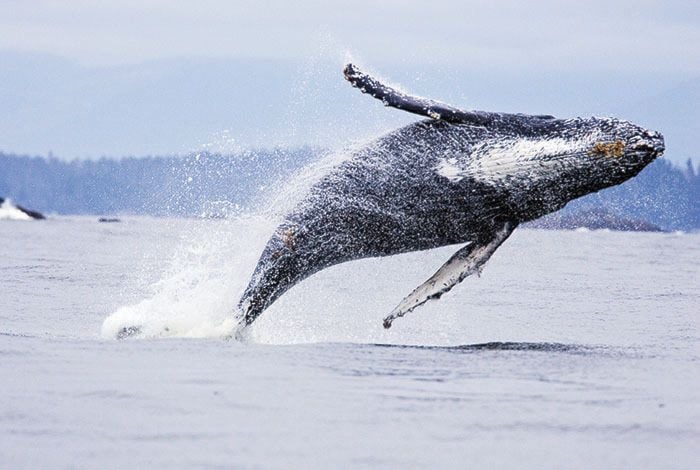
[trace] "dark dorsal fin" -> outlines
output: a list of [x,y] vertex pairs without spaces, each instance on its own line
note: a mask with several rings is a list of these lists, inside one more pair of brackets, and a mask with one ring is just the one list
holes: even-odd
[[344,69],[344,76],[353,86],[377,99],[381,100],[385,105],[416,114],[453,123],[462,123],[478,125],[488,125],[493,119],[494,114],[480,111],[468,111],[453,107],[449,105],[428,99],[405,94],[382,83],[375,78],[361,71],[354,64],[347,64]]

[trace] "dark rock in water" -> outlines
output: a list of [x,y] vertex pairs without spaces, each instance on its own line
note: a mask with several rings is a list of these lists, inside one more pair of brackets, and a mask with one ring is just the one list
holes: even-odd
[[[28,209],[16,204],[12,204],[10,200],[7,200],[13,207],[22,212],[31,218],[37,220],[44,220],[46,217],[39,212]],[[0,197],[0,207],[5,203],[6,199]]]
[[592,230],[606,229],[620,231],[659,232],[665,231],[658,226],[644,220],[634,219],[627,218],[604,209],[594,209],[581,211],[573,214],[561,214],[557,213],[548,215],[526,225],[531,228],[571,230],[581,228],[586,228]]
[[121,222],[121,219],[117,218],[112,218],[100,217],[98,220],[98,222],[103,223],[117,223]]
[[137,326],[131,326],[127,327],[123,327],[117,334],[117,339],[122,340],[137,336],[141,334],[141,328]]

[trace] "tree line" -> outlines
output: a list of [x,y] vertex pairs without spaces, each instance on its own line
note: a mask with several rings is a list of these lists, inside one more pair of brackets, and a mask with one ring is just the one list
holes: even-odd
[[[28,208],[51,214],[129,214],[212,217],[225,216],[251,207],[273,186],[324,153],[320,149],[300,148],[244,152],[234,155],[199,153],[183,156],[104,158],[96,160],[65,160],[0,153],[0,197],[8,197]],[[700,167],[695,168],[690,160],[681,168],[664,159],[658,159],[636,177],[623,184],[576,200],[563,209],[563,213],[602,209],[620,216],[649,222],[667,230],[690,230],[700,228]]]

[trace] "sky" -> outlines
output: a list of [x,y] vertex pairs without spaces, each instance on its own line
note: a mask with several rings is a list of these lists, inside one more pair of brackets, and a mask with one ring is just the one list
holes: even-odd
[[[10,113],[0,117],[0,150],[44,154],[50,150],[68,157],[186,152],[208,143],[215,134],[231,132],[242,145],[325,143],[340,136],[372,134],[406,122],[406,117],[380,109],[370,100],[361,101],[343,82],[338,70],[348,58],[382,73],[416,93],[479,109],[563,115],[620,115],[671,133],[670,150],[682,160],[694,150],[700,117],[688,97],[697,97],[700,84],[700,1],[453,1],[374,0],[330,1],[261,1],[71,0],[0,0],[0,107]],[[363,122],[345,120],[342,107],[352,105],[367,118]],[[289,64],[317,67],[315,71],[298,73]],[[678,105],[687,109],[691,119],[679,119]],[[248,79],[237,72],[250,66]],[[281,108],[286,117],[274,121]],[[147,115],[147,126],[137,120]],[[665,108],[657,114],[650,106]],[[221,107],[225,98],[230,108]]]
[[700,74],[700,4],[697,0],[677,1],[624,0],[552,1],[399,1],[395,0],[309,1],[264,0],[247,2],[203,0],[195,2],[163,0],[115,0],[97,1],[75,0],[1,0],[3,13],[0,17],[0,49],[50,53],[91,65],[129,64],[155,59],[182,57],[257,57],[303,59],[318,50],[319,42],[333,42],[340,53],[344,48],[371,62],[445,63],[467,65],[541,70],[578,69],[589,71],[628,70]]

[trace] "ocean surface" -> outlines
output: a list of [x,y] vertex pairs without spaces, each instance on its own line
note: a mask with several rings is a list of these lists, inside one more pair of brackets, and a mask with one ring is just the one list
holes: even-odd
[[[396,321],[391,330],[382,329],[382,318],[406,295],[445,262],[457,247],[343,264],[318,273],[289,291],[256,322],[243,342],[226,338],[234,325],[230,316],[275,223],[262,217],[204,220],[125,217],[121,223],[99,223],[93,217],[54,217],[43,222],[0,220],[0,468],[305,468],[637,468],[692,469],[700,460],[700,234],[678,234],[517,230],[487,264],[481,277],[468,278],[451,292]],[[142,336],[121,341],[114,338],[122,327],[140,325]]]

